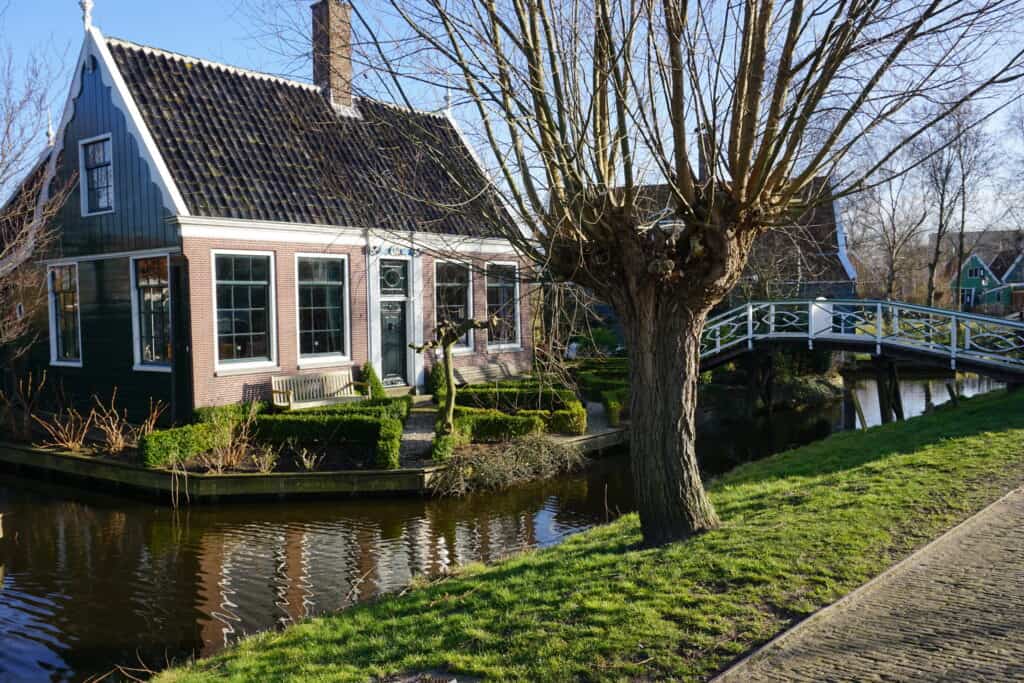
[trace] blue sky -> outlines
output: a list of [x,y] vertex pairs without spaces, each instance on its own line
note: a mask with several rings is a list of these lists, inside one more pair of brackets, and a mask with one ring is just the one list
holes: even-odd
[[[276,72],[283,67],[273,53],[253,37],[256,27],[245,5],[238,0],[95,0],[93,22],[104,34],[256,70]],[[83,26],[77,0],[7,0],[0,44],[11,48],[17,56],[42,48],[56,57],[67,53],[68,69],[75,58],[82,39]]]

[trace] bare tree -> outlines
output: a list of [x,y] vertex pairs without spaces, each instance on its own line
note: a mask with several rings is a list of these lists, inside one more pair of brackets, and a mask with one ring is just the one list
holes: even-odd
[[67,189],[56,188],[49,201],[42,205],[38,203],[43,181],[42,167],[50,152],[47,137],[48,111],[52,71],[46,59],[37,53],[18,60],[11,49],[0,44],[0,196],[6,198],[0,208],[0,361],[6,367],[27,349],[32,339],[30,322],[40,306],[45,305],[45,283],[35,263],[46,251],[54,237],[50,221],[66,199]]
[[[381,89],[408,106],[425,84],[454,84],[458,110],[492,174],[489,186],[470,188],[475,194],[496,191],[514,217],[514,226],[495,217],[517,249],[554,278],[584,286],[614,307],[624,327],[630,359],[632,391],[632,471],[644,542],[653,546],[716,527],[719,521],[702,485],[695,450],[695,411],[701,335],[708,313],[737,285],[756,237],[774,228],[789,225],[818,201],[850,194],[887,178],[882,173],[904,149],[973,98],[1000,95],[1020,78],[1024,54],[1014,33],[1024,17],[1024,0],[749,0],[727,3],[704,0],[505,0],[379,0],[353,8],[362,64],[373,66]],[[876,162],[855,172],[847,169],[852,151],[868,143],[874,144]],[[654,184],[666,190],[671,198],[669,210],[652,215],[644,198]],[[938,104],[932,115],[919,119],[908,114],[926,101]],[[435,148],[433,154],[442,164],[452,150]]]
[[[883,285],[882,294],[887,300],[904,299],[906,291],[912,289],[913,274],[919,265],[914,260],[918,254],[916,248],[924,234],[928,215],[923,196],[916,185],[914,176],[907,173],[894,177],[890,170],[883,168],[883,173],[891,178],[882,185],[875,186],[858,196],[859,207],[854,212],[854,229],[859,237],[858,251],[861,261],[877,273]],[[869,254],[875,258],[865,258]]]
[[991,146],[991,141],[985,129],[978,125],[970,126],[969,121],[962,133],[953,140],[951,147],[956,162],[959,212],[957,226],[955,283],[953,290],[957,309],[962,311],[963,301],[960,295],[963,265],[970,254],[966,242],[966,236],[968,225],[968,207],[973,208],[985,181],[995,161],[995,156]]

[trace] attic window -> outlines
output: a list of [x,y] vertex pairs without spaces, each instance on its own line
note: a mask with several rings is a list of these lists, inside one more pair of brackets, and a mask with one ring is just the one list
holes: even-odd
[[982,277],[982,269],[979,267],[973,267],[968,270],[968,278],[979,279]]
[[111,136],[107,135],[80,141],[80,191],[83,216],[95,215],[114,211],[114,184]]

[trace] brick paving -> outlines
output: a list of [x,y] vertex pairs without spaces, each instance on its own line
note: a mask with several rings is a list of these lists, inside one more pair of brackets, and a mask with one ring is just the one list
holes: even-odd
[[866,586],[782,636],[762,650],[714,680],[724,682],[828,681],[1024,681],[1024,489],[1016,490]]

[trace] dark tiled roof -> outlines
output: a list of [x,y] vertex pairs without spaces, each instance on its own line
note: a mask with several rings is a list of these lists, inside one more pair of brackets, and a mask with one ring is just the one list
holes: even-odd
[[1015,249],[1005,249],[998,252],[989,264],[989,268],[997,278],[1002,278],[1006,273],[1009,268],[1014,262],[1020,253]]
[[107,44],[188,206],[193,215],[480,236],[498,236],[497,224],[510,218],[486,189],[487,181],[447,116],[416,112],[364,98],[355,98],[359,117],[336,113],[316,87],[248,72],[112,39]]

